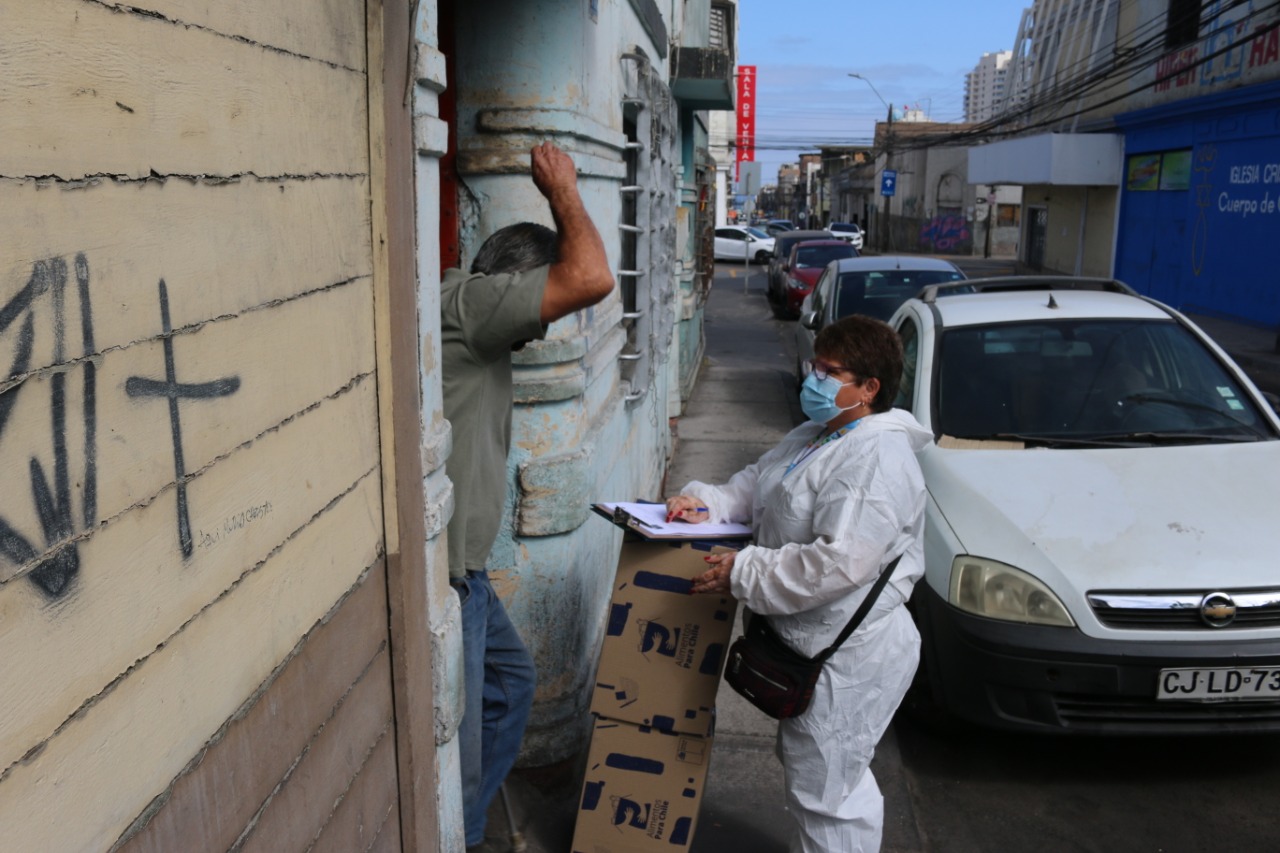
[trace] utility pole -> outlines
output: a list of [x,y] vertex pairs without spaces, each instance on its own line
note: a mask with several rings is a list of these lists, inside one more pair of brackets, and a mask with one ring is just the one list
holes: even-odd
[[[884,229],[881,241],[887,251],[892,251],[893,246],[890,208],[894,195],[884,196],[885,203],[884,208]],[[888,114],[885,141],[886,171],[892,168],[893,124],[893,113],[891,104],[886,104]]]
[[[859,73],[848,73],[849,77],[860,79],[866,82],[887,110],[887,127],[884,145],[885,159],[885,169],[890,170],[892,165],[893,123],[893,113],[891,104],[885,101],[871,81]],[[882,215],[882,231],[877,242],[883,249],[892,250],[892,241],[889,208],[893,196],[882,195],[884,202],[884,207]]]

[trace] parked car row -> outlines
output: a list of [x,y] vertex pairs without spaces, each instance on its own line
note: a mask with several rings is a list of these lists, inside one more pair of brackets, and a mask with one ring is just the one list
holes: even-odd
[[922,661],[903,710],[926,722],[966,721],[1000,729],[1059,734],[1208,734],[1280,732],[1280,577],[1274,569],[1280,530],[1273,522],[1274,483],[1280,482],[1280,421],[1275,406],[1207,335],[1180,313],[1115,281],[1061,277],[966,278],[958,266],[939,259],[888,256],[834,258],[820,271],[795,324],[798,381],[805,379],[816,333],[839,318],[856,312],[886,319],[903,339],[905,363],[897,405],[913,413],[936,437],[918,456],[928,488],[924,574],[909,605],[922,637]]
[[[770,220],[759,225],[729,225],[716,228],[714,234],[714,260],[764,263],[774,259],[786,261],[793,245],[802,240],[839,240],[853,247],[856,252],[863,248],[864,236],[858,225],[850,223],[833,223],[826,229],[797,230],[789,220]],[[770,297],[780,314],[787,313],[784,299],[785,275],[771,267]]]
[[[822,230],[793,230],[781,234],[775,238],[774,251],[769,263],[767,290],[767,297],[776,317],[793,318],[797,316],[798,299],[794,308],[790,305],[787,295],[787,282],[793,267],[793,250],[798,244],[814,241],[820,241],[830,244],[834,239],[832,232]],[[855,256],[856,250],[851,250]]]

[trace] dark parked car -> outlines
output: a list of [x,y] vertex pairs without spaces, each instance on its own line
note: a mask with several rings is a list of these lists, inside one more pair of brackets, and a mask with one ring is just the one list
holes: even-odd
[[893,256],[889,255],[838,260],[830,263],[820,273],[817,284],[802,303],[800,321],[795,328],[798,382],[803,382],[808,373],[808,360],[815,355],[813,345],[817,333],[825,326],[851,314],[863,314],[887,321],[903,303],[916,295],[925,287],[964,280],[965,274],[950,261],[922,256]]
[[788,317],[799,317],[801,305],[813,288],[824,268],[833,261],[858,257],[858,250],[848,242],[838,239],[801,241],[792,247],[784,291],[783,313]]
[[835,237],[831,232],[823,230],[793,230],[780,233],[776,236],[769,268],[767,296],[775,315],[781,317],[786,315],[785,291],[787,274],[789,269],[791,251],[795,244],[807,240],[830,240]]

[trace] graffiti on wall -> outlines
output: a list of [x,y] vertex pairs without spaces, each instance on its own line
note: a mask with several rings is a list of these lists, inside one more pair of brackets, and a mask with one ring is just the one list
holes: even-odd
[[1202,20],[1214,22],[1200,41],[1162,56],[1156,63],[1156,92],[1162,92],[1194,85],[1202,87],[1240,79],[1245,72],[1271,65],[1280,60],[1280,30],[1273,21],[1259,21],[1254,0],[1213,0],[1202,13]]
[[944,253],[962,250],[970,243],[972,235],[965,219],[961,215],[949,214],[934,217],[921,226],[919,240],[921,245],[936,252]]
[[[0,342],[14,353],[0,383],[0,451],[4,450],[7,429],[18,404],[48,407],[52,461],[48,469],[39,451],[32,451],[27,463],[28,489],[8,488],[0,493],[0,558],[19,569],[30,567],[25,576],[49,599],[58,599],[69,593],[80,570],[79,538],[98,524],[97,491],[97,371],[89,265],[84,253],[74,257],[74,294],[70,289],[68,265],[63,257],[37,261],[25,286],[0,308]],[[174,461],[178,544],[185,560],[192,555],[193,543],[188,508],[180,413],[180,401],[216,399],[234,394],[241,386],[238,375],[194,383],[178,382],[167,288],[163,279],[158,285],[164,359],[164,378],[128,377],[124,390],[129,397],[144,401],[161,398],[167,402]],[[20,530],[5,512],[5,502],[29,498],[39,522],[39,532]],[[51,334],[52,366],[44,370],[31,370],[38,334]],[[69,447],[68,418],[79,415],[84,447]],[[35,384],[33,377],[49,374],[49,396],[40,400],[24,389]],[[68,352],[67,331],[77,317],[80,331],[79,352]],[[69,405],[69,380],[79,378],[79,410]],[[79,477],[73,485],[73,452]]]
[[1216,145],[1204,145],[1196,153],[1193,169],[1197,178],[1195,203],[1198,210],[1191,247],[1193,273],[1197,276],[1202,274],[1208,243],[1208,209],[1210,205],[1213,185],[1212,175],[1217,156]]
[[162,322],[165,376],[163,380],[133,376],[128,378],[125,389],[129,397],[142,398],[152,397],[166,399],[173,450],[176,490],[178,538],[183,557],[188,559],[194,550],[187,502],[186,473],[183,451],[179,400],[205,400],[228,396],[239,390],[240,382],[238,377],[227,377],[200,383],[181,383],[177,382],[167,287],[163,279],[159,283],[159,299]]
[[47,296],[55,368],[50,380],[49,412],[52,453],[52,484],[40,458],[33,454],[28,461],[29,490],[7,487],[0,496],[5,502],[25,497],[32,501],[40,525],[39,540],[12,527],[0,507],[0,556],[18,566],[34,564],[27,576],[44,594],[54,599],[65,593],[79,571],[79,551],[71,536],[96,525],[96,366],[87,358],[95,352],[87,259],[77,254],[74,264],[81,331],[81,415],[84,427],[83,474],[79,489],[80,511],[78,518],[73,507],[67,425],[67,389],[66,350],[68,267],[63,258],[36,261],[27,284],[0,309],[0,337],[21,318],[13,360],[0,387],[0,440],[25,386],[35,345],[38,307]]

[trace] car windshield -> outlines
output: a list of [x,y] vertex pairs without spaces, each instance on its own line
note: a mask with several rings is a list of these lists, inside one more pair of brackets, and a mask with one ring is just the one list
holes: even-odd
[[831,223],[828,227],[828,229],[834,232],[848,232],[855,233],[859,231],[859,227],[855,224],[843,223]]
[[801,246],[797,248],[796,253],[797,257],[796,266],[800,268],[819,268],[824,267],[833,260],[855,256],[852,247],[847,244],[824,246]]
[[1053,447],[1108,446],[1254,440],[1275,437],[1265,418],[1229,372],[1193,334],[1176,322],[1111,319],[1080,319],[1050,322],[1023,322],[945,330],[940,340],[936,386],[937,421],[943,434],[974,439],[1004,438]]
[[745,230],[750,234],[758,239],[772,239],[767,233],[756,227],[747,227]]
[[958,271],[938,270],[915,271],[911,270],[889,270],[883,271],[850,272],[840,275],[836,300],[836,318],[857,314],[862,314],[887,321],[901,304],[918,293],[924,286],[960,280],[965,277]]

